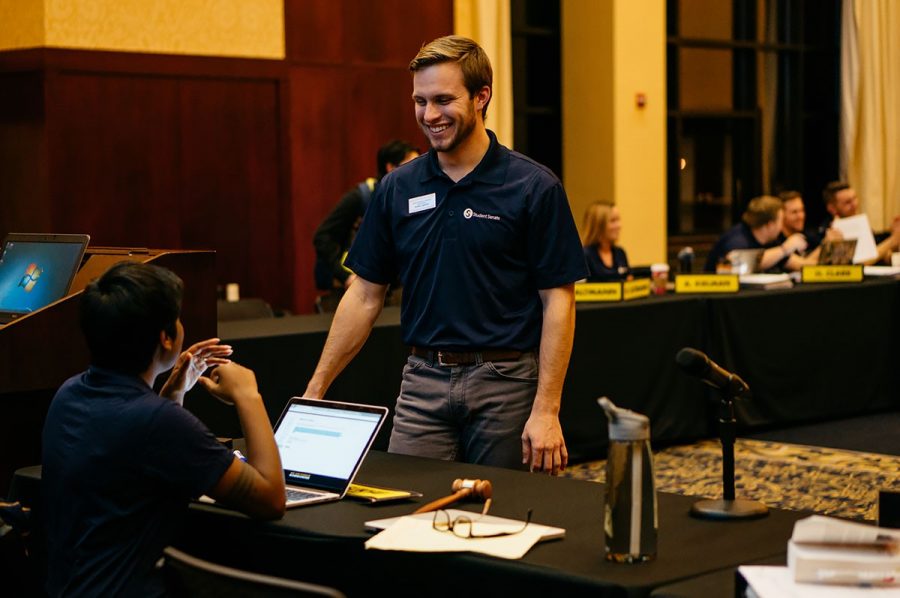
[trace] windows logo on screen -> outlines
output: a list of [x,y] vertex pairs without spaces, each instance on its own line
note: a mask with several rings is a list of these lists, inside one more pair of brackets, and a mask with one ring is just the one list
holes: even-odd
[[24,275],[17,286],[25,288],[25,292],[31,292],[43,271],[40,267],[33,263],[27,267]]

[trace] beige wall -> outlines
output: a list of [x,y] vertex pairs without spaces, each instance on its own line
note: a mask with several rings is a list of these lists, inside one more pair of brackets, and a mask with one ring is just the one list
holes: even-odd
[[227,56],[279,59],[285,56],[283,0],[0,0],[0,49],[47,47],[199,55]]
[[[565,0],[562,4],[563,102],[563,143],[564,181],[576,220],[580,224],[585,207],[597,199],[614,200],[622,212],[623,226],[620,242],[633,264],[646,264],[666,260],[666,57],[665,0]],[[645,108],[636,107],[636,93],[644,93],[647,99]]]

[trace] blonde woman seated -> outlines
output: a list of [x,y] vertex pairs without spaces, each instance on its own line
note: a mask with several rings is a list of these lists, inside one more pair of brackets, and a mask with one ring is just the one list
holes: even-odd
[[629,278],[629,265],[625,251],[616,245],[621,230],[621,216],[614,204],[597,201],[588,207],[584,215],[581,239],[589,272],[588,281],[593,282],[621,281]]

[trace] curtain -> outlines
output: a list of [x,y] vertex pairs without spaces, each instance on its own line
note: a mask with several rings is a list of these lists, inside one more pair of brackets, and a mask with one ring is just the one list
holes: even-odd
[[841,174],[858,192],[863,210],[876,230],[888,228],[894,215],[900,214],[900,87],[900,4],[894,0],[843,0],[842,12],[841,57]]
[[[778,107],[778,87],[779,65],[778,54],[774,52],[764,52],[762,61],[760,65],[762,83],[759,92],[761,96],[759,103],[763,107],[762,113],[762,157],[761,164],[762,170],[763,192],[767,194],[772,194],[777,191],[773,186],[773,167],[776,162],[776,119]],[[776,0],[765,0],[765,41],[771,43],[777,43],[777,13]]]
[[488,110],[488,119],[486,124],[497,136],[499,142],[508,147],[513,148],[512,48],[511,43],[510,0],[454,0],[454,34],[469,37],[478,43],[486,52],[491,61],[493,72],[493,94]]

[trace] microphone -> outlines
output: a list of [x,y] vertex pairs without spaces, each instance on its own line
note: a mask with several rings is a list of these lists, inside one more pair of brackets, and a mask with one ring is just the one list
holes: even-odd
[[739,376],[724,369],[709,358],[706,354],[693,348],[685,347],[676,354],[676,363],[688,374],[699,377],[709,385],[721,390],[729,391],[737,396],[749,392],[749,387]]

